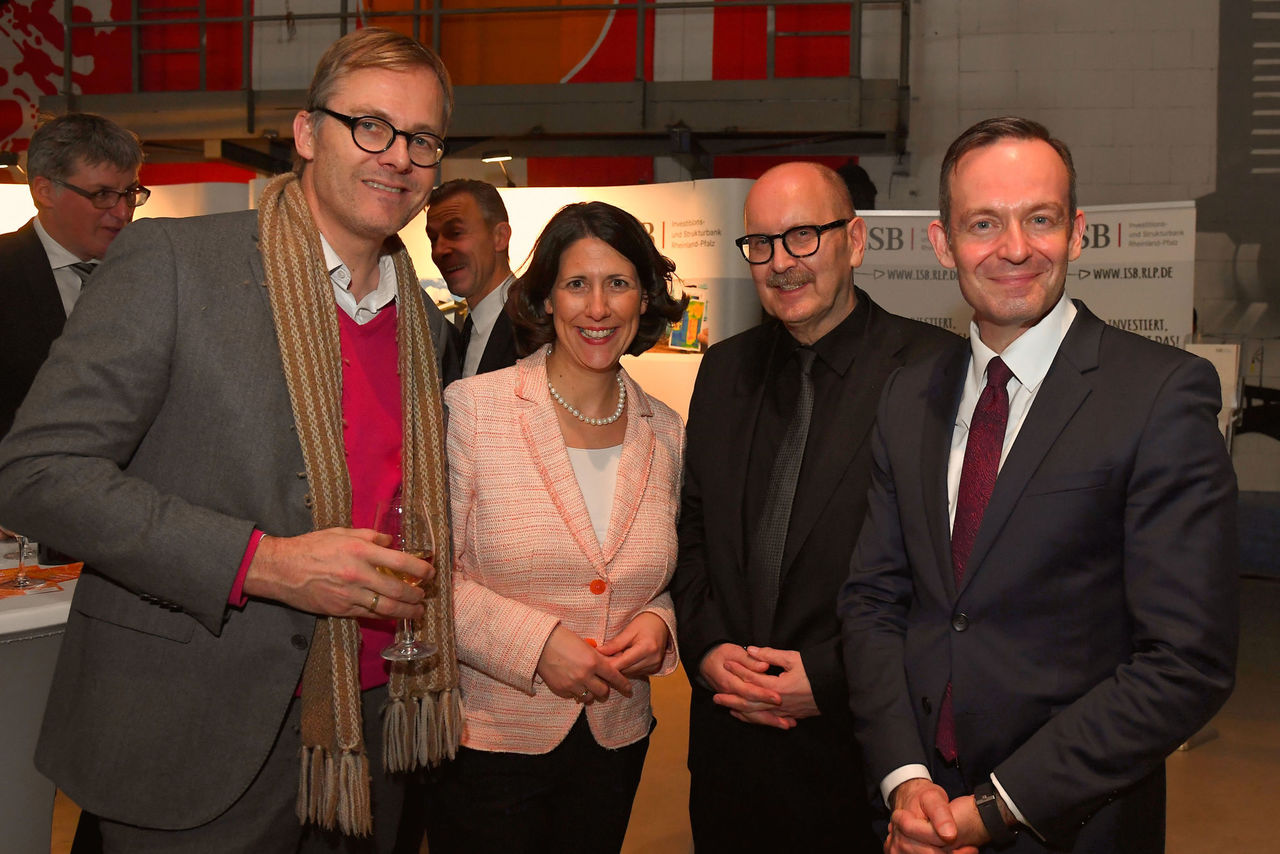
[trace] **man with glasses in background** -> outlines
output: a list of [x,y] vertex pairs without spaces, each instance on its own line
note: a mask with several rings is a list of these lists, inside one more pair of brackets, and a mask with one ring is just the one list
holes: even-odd
[[798,162],[776,166],[759,178],[748,195],[743,213],[747,235],[737,240],[770,320],[711,348],[705,355],[691,399],[677,569],[673,583],[681,655],[692,683],[689,756],[691,822],[697,851],[878,852],[848,704],[835,603],[865,513],[870,464],[870,435],[880,390],[891,371],[940,350],[955,338],[943,330],[886,313],[853,283],[866,247],[866,226],[854,209],[846,184],[835,172],[819,164]]
[[0,305],[4,305],[3,346],[0,353],[0,438],[7,434],[17,410],[81,294],[83,285],[120,231],[132,221],[136,207],[145,203],[151,192],[137,183],[143,155],[137,136],[110,120],[93,114],[72,113],[43,122],[30,139],[27,166],[29,187],[38,215],[16,231],[0,236]]
[[[436,178],[452,103],[449,75],[436,54],[406,36],[369,27],[344,36],[326,50],[293,124],[297,168],[266,186],[255,211],[139,222],[120,239],[68,325],[0,449],[0,519],[85,559],[53,682],[35,763],[98,825],[105,851],[391,852],[399,843],[416,852],[422,835],[417,811],[404,811],[406,771],[452,754],[462,725],[453,648],[438,346],[449,325],[423,292],[398,232],[423,209]],[[432,579],[432,566],[374,533],[375,507],[398,498],[430,515],[445,579],[426,600],[419,579]],[[378,653],[391,642],[395,618],[418,619],[418,631],[445,651],[416,670],[388,667]]]

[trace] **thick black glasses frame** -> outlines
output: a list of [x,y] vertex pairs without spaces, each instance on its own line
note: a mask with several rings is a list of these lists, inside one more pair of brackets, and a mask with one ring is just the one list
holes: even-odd
[[[820,249],[822,233],[844,226],[851,220],[847,218],[834,220],[823,225],[804,225],[796,226],[782,233],[772,234],[749,234],[738,238],[734,241],[741,251],[745,260],[750,264],[756,265],[768,263],[772,260],[775,242],[781,238],[785,250],[794,258],[810,257]],[[817,239],[812,251],[801,254],[792,251],[787,241],[787,235],[801,230],[814,230]],[[769,256],[760,261],[753,261],[748,255],[747,242],[757,238],[765,238],[770,248]]]
[[[406,140],[411,162],[422,169],[437,166],[443,158],[445,151],[445,141],[434,134],[427,132],[410,133],[399,129],[381,117],[368,115],[355,117],[339,113],[328,108],[321,107],[319,110],[344,123],[349,129],[354,143],[363,151],[378,154],[387,151],[394,143],[397,136],[403,136]],[[367,148],[358,141],[356,131],[356,123],[367,119],[378,122],[391,129],[392,134],[386,145],[379,149]],[[422,137],[428,138],[434,142],[439,155],[433,162],[421,163],[413,159],[414,149],[413,140]]]

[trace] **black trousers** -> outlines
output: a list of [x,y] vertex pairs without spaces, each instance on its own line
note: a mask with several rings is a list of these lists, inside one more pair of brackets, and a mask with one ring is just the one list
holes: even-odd
[[801,720],[797,728],[785,731],[735,720],[722,708],[713,704],[707,691],[696,687],[692,698],[689,757],[690,779],[690,821],[696,854],[775,854],[794,851],[806,854],[880,854],[881,845],[874,835],[872,811],[863,782],[861,757],[847,722],[822,716]]
[[562,743],[547,754],[533,755],[461,749],[456,759],[431,772],[427,790],[427,838],[431,854],[534,854],[538,852],[618,852],[622,846],[650,737],[613,751],[597,744],[582,713]]

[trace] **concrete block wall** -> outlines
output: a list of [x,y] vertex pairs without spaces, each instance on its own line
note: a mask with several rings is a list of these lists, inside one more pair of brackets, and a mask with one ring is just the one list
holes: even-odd
[[1193,199],[1213,191],[1216,151],[1218,4],[1201,0],[1079,0],[1071,5],[1032,0],[919,0],[913,3],[911,150],[911,179],[897,182],[883,207],[921,208],[935,206],[937,173],[946,146],[959,131],[986,116],[1013,113],[1040,120],[1071,146],[1077,161],[1081,202],[1091,204]]

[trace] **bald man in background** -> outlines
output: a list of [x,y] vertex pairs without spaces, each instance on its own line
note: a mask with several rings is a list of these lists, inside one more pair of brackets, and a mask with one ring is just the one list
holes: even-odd
[[[722,851],[878,852],[848,705],[835,602],[866,509],[872,424],[880,390],[891,371],[937,352],[955,337],[937,328],[889,314],[855,286],[853,270],[863,262],[867,227],[855,212],[847,187],[835,172],[814,163],[787,163],[769,170],[752,186],[744,209],[746,235],[738,240],[768,319],[759,326],[711,347],[703,360],[690,405],[678,566],[672,585],[683,664],[692,681],[689,754],[691,824],[698,853]],[[811,392],[807,431],[792,425],[803,407],[802,366],[807,361]],[[789,446],[801,460],[789,477],[775,463]]]

